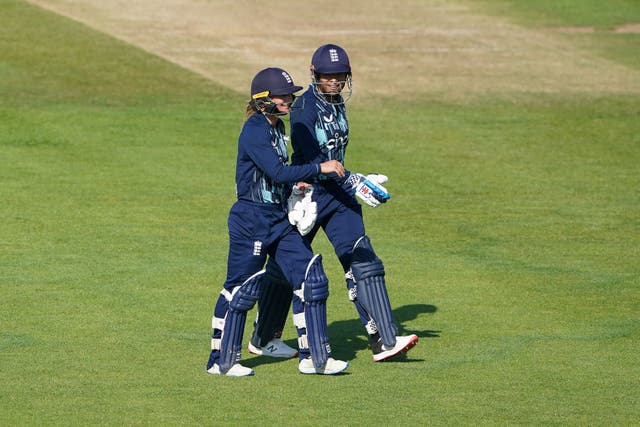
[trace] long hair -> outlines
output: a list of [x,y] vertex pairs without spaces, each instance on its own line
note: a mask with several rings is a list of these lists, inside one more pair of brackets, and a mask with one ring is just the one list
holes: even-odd
[[245,123],[248,119],[249,121],[249,117],[253,116],[256,112],[251,105],[252,104],[247,104],[247,108],[244,115],[244,119]]
[[252,115],[256,114],[256,112],[254,108],[252,107],[251,103],[248,103],[246,107],[245,117],[244,122],[246,122]]

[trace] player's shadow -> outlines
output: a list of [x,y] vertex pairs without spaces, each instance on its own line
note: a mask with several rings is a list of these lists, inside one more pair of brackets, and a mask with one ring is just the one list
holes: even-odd
[[[329,325],[329,334],[331,342],[332,351],[335,358],[346,360],[351,360],[355,358],[358,351],[369,349],[369,342],[368,337],[358,317],[352,319],[333,322]],[[432,305],[424,304],[411,304],[393,310],[394,321],[398,328],[398,335],[417,334],[421,340],[428,338],[435,338],[439,337],[440,331],[425,329],[418,330],[414,329],[409,330],[405,328],[404,323],[410,321],[414,320],[423,314],[431,314],[437,312],[437,307]],[[409,356],[411,353],[395,356],[393,361],[417,361]]]
[[[356,314],[355,310],[353,310],[354,315],[353,319],[332,322],[328,328],[333,357],[343,360],[351,360],[355,358],[358,351],[369,349],[369,342],[365,330]],[[398,328],[398,335],[417,334],[421,340],[431,338],[436,338],[440,336],[440,331],[427,329],[415,330],[407,330],[403,324],[416,319],[423,314],[434,314],[437,310],[436,306],[425,304],[410,304],[393,310],[394,321]],[[257,357],[243,358],[242,365],[252,368],[261,365],[281,362],[286,359],[259,356]],[[411,353],[394,356],[393,361],[418,362],[423,360],[411,358]],[[297,348],[297,339],[283,340],[292,348]],[[286,327],[291,323],[289,318]],[[247,352],[245,347],[243,354]]]

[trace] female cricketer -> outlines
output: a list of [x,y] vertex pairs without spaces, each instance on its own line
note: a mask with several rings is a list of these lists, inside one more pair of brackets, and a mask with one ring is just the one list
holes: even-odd
[[263,267],[268,255],[280,269],[295,291],[294,312],[303,324],[299,329],[300,354],[299,371],[306,374],[336,374],[346,369],[349,363],[332,358],[327,334],[326,301],[328,294],[328,280],[324,272],[320,255],[314,255],[310,246],[289,222],[286,207],[287,195],[292,183],[314,179],[321,173],[344,178],[344,169],[341,163],[335,160],[312,162],[303,165],[289,166],[284,122],[279,117],[288,114],[296,92],[303,88],[294,84],[289,74],[280,68],[266,68],[256,74],[251,83],[251,99],[247,108],[247,117],[239,137],[235,180],[237,199],[230,210],[228,225],[230,242],[226,282],[214,308],[212,347],[206,370],[210,374],[233,376],[253,375],[253,370],[239,364],[246,314],[260,297],[265,271]]
[[[317,218],[315,226],[305,237],[310,244],[321,226],[331,243],[344,269],[349,297],[355,306],[368,334],[374,362],[382,361],[409,350],[418,342],[418,335],[397,336],[398,329],[394,323],[385,281],[385,271],[381,260],[376,256],[371,243],[365,232],[361,205],[356,201],[356,196],[370,206],[375,207],[384,202],[390,197],[383,185],[387,180],[387,176],[374,174],[366,176],[348,172],[345,180],[337,180],[330,176],[321,174],[313,180],[313,201],[317,203]],[[311,67],[312,84],[296,102],[291,113],[292,165],[306,165],[329,160],[337,160],[344,164],[345,153],[349,140],[349,129],[345,106],[352,93],[352,77],[350,61],[345,50],[334,44],[327,44],[318,48],[312,56]],[[249,347],[249,352],[268,355],[269,341],[279,333],[286,318],[287,306],[282,317],[282,294],[287,292],[276,265],[269,263],[267,267],[267,275],[275,284],[269,284],[259,303],[259,315],[255,323],[256,328]]]

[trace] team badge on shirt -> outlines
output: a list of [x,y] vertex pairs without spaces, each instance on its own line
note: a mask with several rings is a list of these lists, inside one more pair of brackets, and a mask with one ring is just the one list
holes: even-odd
[[254,241],[253,251],[253,255],[256,256],[260,256],[261,254],[262,246],[262,242],[260,241]]

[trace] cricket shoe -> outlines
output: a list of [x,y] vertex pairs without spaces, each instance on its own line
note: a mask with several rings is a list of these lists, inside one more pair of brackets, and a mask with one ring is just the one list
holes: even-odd
[[347,369],[349,365],[348,362],[343,361],[334,359],[330,357],[327,361],[325,365],[320,368],[316,368],[311,358],[308,357],[299,361],[299,371],[304,374],[313,374],[334,375],[339,373]]
[[261,355],[280,358],[290,358],[294,357],[298,355],[298,351],[288,345],[278,338],[274,338],[265,345],[266,346],[260,347],[256,346],[249,342],[248,349],[249,352],[256,355]]
[[214,364],[211,368],[207,369],[206,372],[213,375],[224,375],[234,377],[250,376],[254,375],[254,371],[251,368],[245,367],[238,363],[236,363],[224,374],[221,373],[220,368],[218,364]]
[[412,334],[407,336],[396,336],[396,344],[392,347],[387,347],[380,341],[372,344],[373,356],[374,362],[384,361],[397,355],[408,351],[416,345],[419,339],[417,335]]

